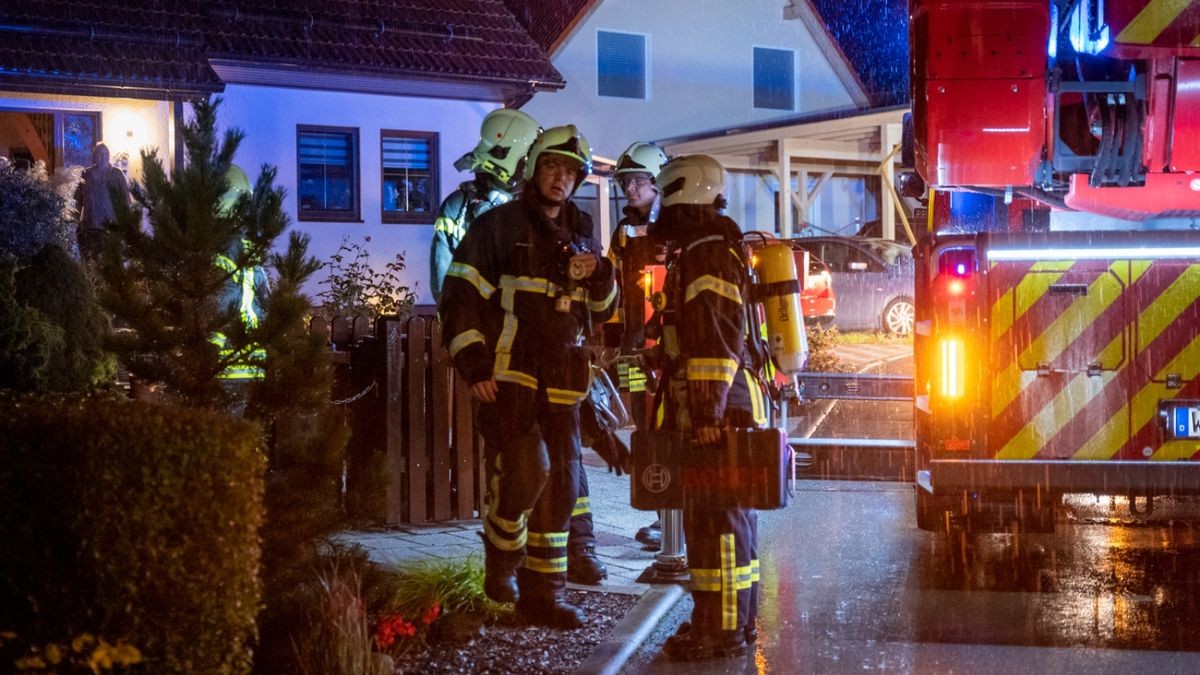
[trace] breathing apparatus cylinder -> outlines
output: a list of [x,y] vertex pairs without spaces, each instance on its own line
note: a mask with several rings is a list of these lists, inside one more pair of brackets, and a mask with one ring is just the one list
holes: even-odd
[[771,354],[778,368],[789,376],[793,376],[804,369],[809,351],[800,302],[800,286],[793,252],[787,245],[778,243],[765,246],[756,253],[757,261],[756,269],[758,278],[757,293],[764,309],[768,343]]

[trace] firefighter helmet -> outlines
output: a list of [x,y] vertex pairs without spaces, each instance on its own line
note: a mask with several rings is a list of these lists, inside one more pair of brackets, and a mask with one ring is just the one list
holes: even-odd
[[524,176],[526,181],[530,180],[534,175],[539,157],[543,154],[556,154],[568,157],[581,163],[576,179],[574,187],[577,190],[583,180],[592,171],[592,154],[586,138],[573,124],[549,128],[541,133],[531,147],[526,163]]
[[661,194],[661,204],[663,208],[677,204],[710,205],[722,209],[725,201],[723,194],[725,187],[724,170],[721,164],[708,155],[687,155],[674,158],[664,165],[655,180]]
[[482,121],[479,141],[475,148],[454,163],[456,168],[489,174],[504,184],[512,184],[519,176],[520,164],[540,131],[538,123],[529,115],[519,110],[501,108],[491,111]]
[[665,152],[657,146],[651,143],[639,141],[630,145],[618,159],[614,173],[619,177],[624,174],[637,173],[648,173],[652,177],[658,174],[664,164],[668,161]]
[[252,189],[249,179],[245,171],[235,164],[231,164],[224,177],[228,187],[219,200],[219,213],[228,214],[241,194],[250,194]]

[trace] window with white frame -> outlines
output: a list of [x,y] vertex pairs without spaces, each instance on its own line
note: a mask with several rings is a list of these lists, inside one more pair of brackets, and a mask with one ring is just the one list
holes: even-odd
[[638,99],[647,99],[646,82],[646,35],[597,30],[598,95],[605,96]]
[[760,47],[753,47],[753,71],[754,107],[759,109],[794,110],[795,92],[795,52],[791,50]]
[[381,130],[382,220],[388,223],[431,223],[438,206],[438,134],[433,132]]

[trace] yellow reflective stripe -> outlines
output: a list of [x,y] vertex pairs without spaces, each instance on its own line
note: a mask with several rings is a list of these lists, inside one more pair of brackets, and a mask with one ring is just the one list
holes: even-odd
[[738,362],[732,359],[708,358],[689,358],[687,362],[686,379],[691,380],[706,380],[721,381],[728,385],[732,384],[738,369]]
[[529,388],[536,390],[538,387],[538,383],[537,379],[527,374],[517,371],[509,369],[496,369],[494,372],[495,379],[500,382],[506,382]]
[[488,513],[489,522],[493,522],[500,527],[501,531],[504,531],[510,534],[516,534],[525,529],[527,522],[527,516],[523,514],[515,521],[506,519],[494,513]]
[[[722,583],[722,630],[735,630],[739,627],[737,623],[738,615],[737,590],[735,583]],[[733,581],[736,575],[735,538],[734,534],[721,534],[720,539],[720,559],[722,580]]]
[[224,255],[218,255],[215,259],[214,263],[225,272],[233,273],[237,269],[236,265],[232,259]]
[[749,568],[750,566],[751,581],[756,583],[761,581],[761,577],[760,560],[756,558],[751,560]]
[[502,298],[502,307],[507,310],[512,310],[513,293],[519,291],[547,295],[551,293],[553,285],[547,278],[506,275],[502,275],[500,279],[500,288],[510,293]]
[[552,558],[542,558],[526,555],[525,560],[524,567],[534,572],[546,574],[566,573],[567,569],[567,556],[556,557]]
[[454,219],[442,216],[434,220],[434,230],[444,232],[456,238],[461,239],[465,234],[466,230],[465,226]]
[[1180,13],[1192,4],[1189,0],[1151,0],[1116,37],[1116,42],[1132,44],[1150,44],[1178,17]]
[[553,548],[563,548],[567,546],[569,534],[568,532],[552,532],[544,533],[528,532],[527,545],[532,547]]
[[475,343],[486,343],[484,335],[479,330],[471,329],[458,334],[450,343],[449,350],[452,357],[469,345]]
[[761,389],[757,386],[757,382],[749,370],[744,370],[743,373],[749,392],[752,416],[755,423],[761,425],[767,422],[764,402]]
[[704,275],[692,282],[686,289],[684,303],[688,302],[703,292],[710,291],[728,299],[740,305],[743,303],[739,288],[735,284],[711,275]]
[[486,537],[496,548],[506,551],[514,551],[519,550],[525,547],[527,538],[526,532],[522,531],[514,538],[505,537],[497,532],[493,525],[493,521],[494,515],[489,515],[488,519],[484,521],[484,528]]
[[589,299],[587,302],[588,309],[593,312],[602,312],[609,308],[616,299],[618,294],[616,285],[614,285],[607,297],[600,301],[594,301]]
[[690,570],[691,580],[691,591],[714,592],[720,592],[722,589],[722,578],[720,569],[701,569],[693,568]]
[[577,497],[576,503],[571,515],[576,516],[591,513],[590,504],[590,498],[586,496]]
[[546,392],[547,400],[551,403],[562,405],[572,405],[581,401],[586,397],[588,392],[547,387]]
[[484,299],[490,299],[497,289],[474,267],[461,262],[453,262],[448,269],[446,275],[448,277],[457,277],[462,279],[473,285]]

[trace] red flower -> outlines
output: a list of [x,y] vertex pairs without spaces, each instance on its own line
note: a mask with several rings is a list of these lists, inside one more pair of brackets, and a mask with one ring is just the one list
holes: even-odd
[[440,615],[440,605],[435,602],[424,614],[421,620],[423,624],[428,625],[434,622]]

